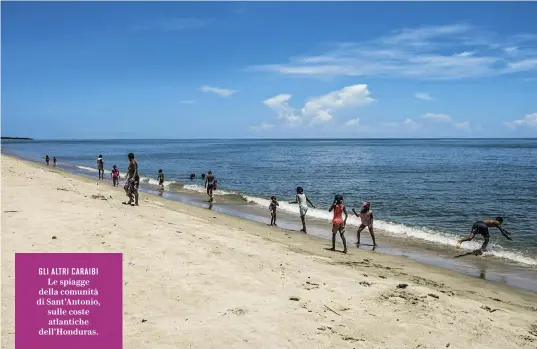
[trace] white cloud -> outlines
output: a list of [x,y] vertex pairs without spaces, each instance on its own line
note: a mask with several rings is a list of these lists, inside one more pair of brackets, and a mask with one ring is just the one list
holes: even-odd
[[325,95],[311,98],[304,104],[299,113],[288,104],[292,96],[288,94],[281,94],[263,101],[264,104],[275,111],[280,119],[291,125],[305,122],[311,125],[325,123],[333,120],[333,114],[335,111],[347,108],[367,105],[375,100],[370,97],[370,93],[366,84],[361,84],[357,85],[352,85],[329,93]]
[[414,131],[419,130],[422,126],[422,124],[418,123],[413,120],[409,118],[407,118],[403,123],[404,126],[410,130]]
[[433,99],[428,93],[420,92],[418,92],[414,94],[414,96],[415,98],[427,101],[434,101],[434,97]]
[[222,97],[228,97],[237,92],[237,91],[229,89],[218,88],[205,85],[201,87],[198,89],[202,92],[209,93],[214,93]]
[[504,122],[505,125],[513,129],[516,129],[517,127],[528,126],[532,127],[537,128],[537,113],[533,113],[531,114],[527,114],[523,119],[515,120],[514,120],[510,122]]
[[[400,30],[384,36],[365,41],[335,44],[329,51],[310,56],[291,57],[287,63],[272,64],[248,67],[252,70],[275,72],[286,75],[324,77],[345,76],[383,76],[419,79],[433,79],[448,80],[508,74],[526,70],[537,70],[537,48],[531,42],[536,39],[533,35],[521,34],[507,37],[485,32],[473,26],[464,24],[434,26]],[[510,50],[516,46],[518,50]],[[525,47],[524,51],[519,47]]]
[[259,132],[271,129],[275,126],[274,125],[264,122],[262,122],[262,123],[258,125],[254,125],[249,128],[254,131]]
[[518,48],[516,47],[508,47],[504,48],[504,51],[509,54],[515,54],[517,52]]
[[335,110],[368,104],[374,101],[374,99],[370,97],[370,93],[366,84],[360,84],[345,87],[341,89],[322,96],[312,98],[307,101],[302,109],[302,113],[303,117],[310,118],[312,123],[322,123],[330,121],[333,119],[332,114]]
[[185,104],[193,104],[196,102],[193,100],[182,100],[178,103]]
[[354,118],[356,119],[351,119],[347,121],[344,123],[344,127],[356,127],[360,125],[360,119],[358,118]]
[[471,131],[469,122],[468,121],[464,121],[464,122],[453,123],[453,126],[458,130],[466,132],[470,132]]
[[452,122],[450,121],[452,121],[450,116],[446,114],[427,113],[422,116],[422,118],[427,119],[438,121]]
[[286,122],[287,124],[292,125],[298,124],[302,121],[300,116],[296,114],[294,109],[288,103],[292,96],[288,94],[281,94],[274,97],[264,100],[263,103],[277,113],[277,118]]

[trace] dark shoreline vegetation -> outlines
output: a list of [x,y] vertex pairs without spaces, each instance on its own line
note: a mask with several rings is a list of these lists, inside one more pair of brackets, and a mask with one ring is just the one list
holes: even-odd
[[2,140],[35,140],[31,138],[21,137],[1,137]]

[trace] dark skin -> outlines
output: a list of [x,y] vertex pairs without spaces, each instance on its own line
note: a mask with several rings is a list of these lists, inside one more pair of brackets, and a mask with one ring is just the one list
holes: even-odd
[[[343,223],[340,225],[333,225],[332,234],[332,246],[331,250],[335,252],[335,247],[336,235],[339,230],[339,232],[344,246],[344,250],[343,253],[347,253],[347,247],[345,235],[344,236],[346,223],[348,216],[347,212],[344,206],[343,207],[343,213],[345,216]],[[337,207],[335,206],[343,205],[343,202],[334,202],[328,211],[331,212]]]
[[[305,215],[300,215],[303,227],[301,231],[302,232],[307,233],[305,219]],[[298,191],[295,198],[295,201],[289,202],[290,204],[294,204],[298,203],[298,193],[299,195]],[[306,200],[314,209],[315,207],[315,205],[311,202],[307,196],[306,195]]]
[[[372,213],[371,216],[371,224],[368,226],[367,227],[369,231],[372,238],[373,243],[374,247],[378,246],[376,243],[375,237],[373,229],[373,222],[374,218]],[[360,239],[361,233],[366,227],[366,225],[362,224],[361,224],[357,232],[357,246],[361,245],[360,244]],[[358,216],[360,216],[359,215],[354,208],[352,210],[355,215]]]
[[[128,178],[126,178],[130,181],[134,181],[137,179],[138,175],[138,166],[136,161],[133,157],[129,159]],[[128,204],[136,206],[138,206],[138,190],[134,190],[134,193],[131,193]],[[134,197],[134,205],[133,202],[133,195]]]
[[[484,223],[487,227],[492,228],[497,228],[502,234],[505,238],[512,241],[512,238],[510,237],[511,233],[509,232],[501,226],[503,222],[501,222],[495,219],[484,219],[479,222]],[[486,251],[486,246],[488,245],[489,239],[488,237],[485,237],[485,241],[482,246],[479,250],[474,251],[476,255],[481,254]],[[472,233],[466,237],[462,239],[458,240],[458,247],[462,242],[471,241],[474,239],[476,234]]]
[[[208,194],[210,198],[209,201],[212,201],[213,197],[213,191],[215,176],[211,173],[206,176],[205,183],[205,187],[207,190],[207,194]],[[213,187],[209,187],[208,183],[213,183]]]
[[[271,221],[270,225],[272,226],[276,226],[276,212],[275,208],[273,211],[271,208]],[[277,200],[276,199],[272,199],[272,203],[276,206],[279,206],[279,204]]]

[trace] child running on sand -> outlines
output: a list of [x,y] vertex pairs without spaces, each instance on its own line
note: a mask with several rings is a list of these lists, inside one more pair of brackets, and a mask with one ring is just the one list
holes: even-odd
[[299,187],[296,188],[296,196],[295,201],[289,202],[290,204],[294,204],[298,203],[299,205],[299,210],[302,223],[303,227],[300,231],[306,233],[307,233],[305,219],[306,214],[308,210],[308,203],[314,208],[316,207],[315,206],[309,199],[304,192],[303,188],[299,186]]
[[499,229],[503,236],[509,240],[513,239],[510,237],[511,233],[506,230],[502,227],[503,219],[502,217],[497,217],[494,219],[484,219],[480,221],[475,222],[472,227],[471,232],[468,237],[461,239],[457,241],[457,249],[463,243],[461,242],[472,241],[476,235],[480,235],[484,237],[484,242],[479,250],[474,251],[477,255],[487,251],[487,247],[489,242],[490,236],[488,227],[493,227]]
[[271,214],[271,221],[270,225],[273,226],[277,226],[276,223],[276,214],[277,206],[279,206],[279,204],[276,197],[274,196],[271,197],[271,202],[269,206],[269,210]]
[[158,176],[159,186],[160,186],[163,191],[164,189],[164,176],[163,171],[164,170],[160,169],[158,171]]
[[370,202],[365,202],[361,204],[361,209],[360,213],[357,213],[354,208],[352,210],[355,215],[361,219],[361,224],[357,232],[357,246],[361,245],[360,244],[360,237],[361,231],[367,227],[371,235],[374,247],[377,246],[373,229],[373,214],[370,208]]
[[[339,231],[344,247],[343,253],[347,253],[347,248],[346,239],[344,235],[345,231],[346,222],[348,217],[345,207],[343,203],[343,196],[339,195],[336,195],[333,203],[329,209],[328,212],[334,211],[333,223],[332,232],[332,246],[331,250],[335,252],[335,247],[336,235]],[[343,220],[342,214],[346,217]]]
[[119,185],[119,181],[120,175],[116,165],[113,165],[113,168],[111,174],[113,182],[113,186],[115,187],[115,186]]

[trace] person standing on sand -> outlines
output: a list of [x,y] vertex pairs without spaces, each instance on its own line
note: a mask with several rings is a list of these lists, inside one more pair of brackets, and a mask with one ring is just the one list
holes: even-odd
[[102,156],[103,155],[99,155],[97,159],[97,167],[99,174],[99,179],[105,180],[104,179],[104,162]]
[[[344,247],[343,253],[347,253],[347,247],[345,235],[344,236],[346,223],[348,216],[345,207],[343,203],[343,196],[339,195],[336,195],[333,203],[329,209],[328,212],[334,211],[332,233],[332,246],[331,250],[333,251],[337,250],[335,248],[336,235],[339,231]],[[346,217],[343,220],[342,214]]]
[[494,219],[484,219],[480,221],[475,222],[472,227],[471,232],[468,237],[461,239],[457,240],[457,248],[459,248],[462,242],[471,241],[474,239],[477,234],[482,235],[484,239],[484,242],[479,250],[473,251],[477,254],[481,254],[487,251],[487,246],[489,242],[490,236],[488,227],[494,227],[500,230],[500,231],[505,238],[509,240],[513,239],[510,237],[511,233],[506,230],[501,226],[503,222],[503,217],[497,217]]
[[279,204],[276,197],[272,195],[271,200],[271,201],[269,205],[269,210],[271,214],[271,221],[270,225],[273,226],[277,226],[276,223],[276,211]]
[[306,226],[305,217],[308,210],[308,203],[314,208],[316,207],[315,206],[309,199],[304,192],[303,188],[299,186],[299,187],[296,188],[296,196],[295,201],[289,202],[290,204],[294,204],[298,203],[299,205],[299,210],[302,223],[303,227],[300,231],[306,233],[307,233]]
[[158,171],[158,177],[159,185],[161,188],[161,190],[164,190],[164,176],[163,171],[164,170],[160,169]]
[[49,165],[50,159],[48,155],[47,154],[45,158],[46,164],[48,167]]
[[355,215],[361,219],[361,224],[357,232],[357,246],[361,245],[360,244],[360,235],[362,231],[367,227],[369,231],[372,238],[374,248],[377,246],[374,233],[373,226],[373,214],[370,208],[370,202],[366,202],[362,203],[360,213],[357,213],[354,208],[352,210]]
[[[132,152],[128,154],[129,164],[127,175],[127,180],[124,188],[129,198],[129,202],[123,202],[123,204],[127,204],[133,206],[138,206],[138,191],[140,178],[138,172],[138,164],[134,158],[134,154]],[[134,198],[134,203],[132,202]]]
[[114,187],[118,185],[119,183],[120,173],[119,175],[119,170],[118,170],[116,165],[113,165],[113,168],[111,174],[113,182],[113,185]]
[[208,173],[206,177],[205,178],[205,186],[207,190],[207,194],[209,197],[209,202],[212,202],[213,200],[213,194],[215,178],[211,171],[208,171]]

